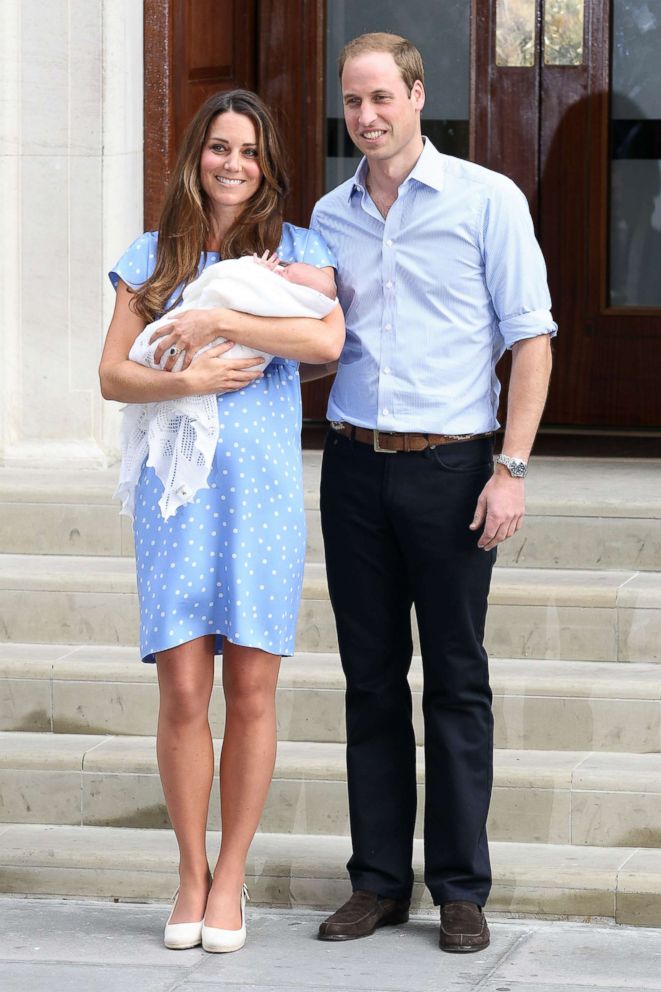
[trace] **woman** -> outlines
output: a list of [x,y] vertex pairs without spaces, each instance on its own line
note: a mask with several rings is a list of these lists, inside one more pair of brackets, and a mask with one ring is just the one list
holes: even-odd
[[[209,951],[237,950],[245,940],[245,859],[262,812],[273,771],[276,743],[275,692],[281,654],[291,654],[302,580],[305,535],[300,448],[300,396],[297,361],[318,364],[337,359],[344,339],[344,321],[338,305],[324,320],[256,317],[224,309],[185,311],[164,329],[155,361],[169,348],[168,368],[185,352],[182,371],[164,373],[128,361],[129,348],[146,323],[179,304],[183,287],[218,259],[276,250],[283,261],[306,261],[332,273],[333,258],[318,235],[282,222],[287,182],[279,138],[270,112],[253,93],[238,90],[210,97],[190,123],[169,188],[158,232],[147,233],[133,243],[110,275],[118,295],[99,370],[103,397],[130,403],[155,402],[185,395],[217,392],[221,434],[207,488],[165,523],[157,509],[162,487],[151,468],[143,466],[136,490],[135,538],[143,661],[156,661],[160,696],[157,742],[158,764],[169,814],[178,841],[180,886],[165,932],[166,947],[181,948],[202,944]],[[227,718],[220,763],[222,842],[213,877],[207,862],[205,835],[214,764],[208,709],[213,684],[214,654],[222,651]],[[256,359],[222,359],[234,342],[279,356],[262,372]],[[191,355],[218,337],[229,339],[191,363]]]

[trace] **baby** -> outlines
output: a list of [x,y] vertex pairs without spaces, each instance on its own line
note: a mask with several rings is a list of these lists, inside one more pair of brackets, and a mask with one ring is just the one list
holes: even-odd
[[[148,404],[130,404],[125,407],[120,437],[121,457],[120,480],[115,496],[122,500],[121,513],[133,516],[135,487],[145,458],[163,484],[164,491],[158,504],[166,521],[180,506],[192,501],[199,489],[206,486],[219,434],[219,425],[216,393]],[[149,343],[153,334],[185,310],[225,307],[261,316],[304,317],[324,318],[336,306],[335,285],[332,277],[311,265],[299,262],[285,264],[267,252],[260,259],[256,256],[223,261],[210,265],[184,289],[181,307],[146,326],[131,347],[128,358],[153,369],[164,367],[169,358],[177,355],[172,371],[180,371],[185,356],[174,348],[166,349],[158,364],[153,357],[161,339]],[[266,366],[274,356],[236,344],[218,359],[262,357]],[[223,342],[225,338],[217,338],[196,352],[192,359]]]
[[[217,301],[218,294],[222,292],[220,279],[233,277],[237,269],[221,261],[207,267],[199,277],[184,290],[182,306],[146,326],[134,343],[129,354],[129,359],[151,368],[163,368],[170,357],[177,355],[172,371],[181,371],[186,354],[173,347],[164,352],[158,364],[154,361],[154,354],[160,342],[160,337],[150,344],[150,340],[155,331],[164,327],[183,311],[194,308],[201,309],[225,305]],[[336,289],[333,278],[315,266],[302,262],[284,263],[267,251],[262,257],[256,255],[236,260],[244,265],[247,261],[273,272],[289,283],[315,290],[334,302],[336,298]],[[237,343],[232,348],[222,355],[222,359],[262,357],[266,368],[273,356]],[[223,343],[226,339],[219,337],[197,351],[193,359],[204,352]],[[232,307],[254,313],[245,307]],[[276,316],[270,312],[267,316]]]

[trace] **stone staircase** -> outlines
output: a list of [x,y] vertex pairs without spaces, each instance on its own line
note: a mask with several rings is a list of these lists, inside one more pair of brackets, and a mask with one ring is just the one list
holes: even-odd
[[[552,916],[605,917],[628,923],[661,925],[661,462],[536,459],[528,488],[528,516],[524,530],[501,550],[493,584],[488,632],[496,724],[495,785],[489,823],[494,870],[491,911]],[[134,647],[137,615],[130,532],[112,500],[114,472],[23,472],[0,469],[0,840],[0,892],[143,899],[168,899],[176,885],[176,851],[158,779],[153,736],[158,702],[155,668],[140,664]],[[333,907],[349,891],[344,868],[349,851],[344,758],[343,683],[325,582],[317,496],[319,455],[305,453],[309,548],[296,658],[284,660],[278,693],[279,754],[273,785],[247,868],[254,900],[276,906]],[[411,674],[418,744],[423,743],[420,712],[421,668],[416,658]],[[223,733],[223,692],[217,677],[212,714],[214,732]],[[209,845],[217,845],[218,797],[215,790],[210,821]],[[416,910],[430,907],[420,882],[414,892]],[[422,845],[416,840],[416,875],[421,878]],[[422,799],[424,775],[420,754],[419,787]]]

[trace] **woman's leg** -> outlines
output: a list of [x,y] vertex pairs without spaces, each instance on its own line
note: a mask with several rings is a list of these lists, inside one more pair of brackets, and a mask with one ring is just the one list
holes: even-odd
[[247,853],[262,814],[273,772],[276,749],[276,728],[275,695],[280,662],[279,657],[257,649],[235,645],[225,639],[223,663],[223,681],[226,704],[226,720],[220,767],[222,836],[221,847],[207,906],[205,921],[208,926],[237,930],[241,925],[239,898],[243,882]]
[[214,671],[214,637],[200,637],[178,647],[158,653],[157,661],[160,701],[157,738],[158,764],[167,807],[179,848],[180,890],[171,923],[195,922],[203,918],[210,881],[205,841],[210,794],[213,780],[214,760],[212,738],[208,716]]

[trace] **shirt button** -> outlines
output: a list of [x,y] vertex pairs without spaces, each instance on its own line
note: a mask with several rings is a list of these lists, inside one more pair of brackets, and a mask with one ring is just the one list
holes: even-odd
[[385,242],[388,247],[392,247],[393,245],[393,241],[389,239]]
[[387,408],[383,408],[382,410],[382,414],[386,416],[389,414],[389,409]]
[[391,371],[389,367],[385,367],[383,370],[384,374],[390,374],[390,370]]
[[386,288],[390,289],[394,286],[393,285],[392,281],[388,281],[386,284]]
[[384,330],[387,331],[393,330],[392,329],[392,325],[389,323],[384,326]]

